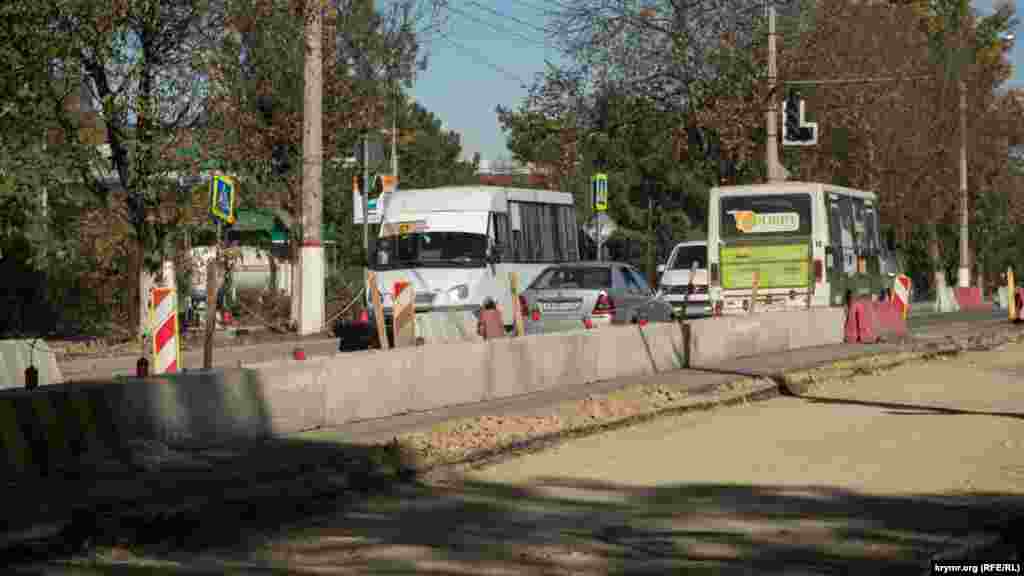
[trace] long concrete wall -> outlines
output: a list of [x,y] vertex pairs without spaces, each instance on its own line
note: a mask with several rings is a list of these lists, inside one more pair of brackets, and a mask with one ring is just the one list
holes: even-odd
[[732,358],[842,342],[843,311],[815,310],[805,312],[767,313],[748,317],[701,320],[688,324],[654,324],[493,340],[341,354],[301,361],[266,362],[235,368],[191,372],[145,379],[124,379],[43,387],[36,391],[0,391],[0,463],[8,471],[52,472],[90,450],[118,454],[128,439],[149,438],[174,443],[193,441],[207,445],[242,438],[262,438],[403,413],[516,396],[537,391],[623,377],[647,375],[692,366],[714,366]]
[[844,341],[845,310],[840,308],[818,308],[809,310],[761,313],[745,316],[735,316],[697,320],[689,324],[690,331],[688,366],[693,367],[708,367],[720,365],[730,359],[782,352],[797,349],[817,346],[839,344]]

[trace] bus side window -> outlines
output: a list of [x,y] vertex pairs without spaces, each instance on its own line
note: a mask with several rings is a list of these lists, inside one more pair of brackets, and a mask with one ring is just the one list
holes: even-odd
[[574,209],[570,206],[563,206],[559,208],[561,215],[561,232],[564,239],[565,255],[565,260],[570,261],[576,261],[580,259],[577,241],[576,226],[576,218]]
[[519,262],[526,261],[524,245],[521,205],[517,202],[509,202],[509,213],[511,232],[511,244],[512,260]]

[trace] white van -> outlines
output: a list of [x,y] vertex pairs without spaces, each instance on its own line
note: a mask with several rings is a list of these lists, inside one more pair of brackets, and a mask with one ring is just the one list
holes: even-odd
[[398,282],[410,282],[415,291],[416,313],[445,312],[476,312],[487,297],[491,298],[501,306],[505,326],[513,325],[513,302],[508,278],[510,272],[517,272],[520,293],[546,268],[553,264],[580,261],[573,194],[554,191],[483,186],[461,186],[413,190],[397,190],[386,197],[379,236],[371,247],[371,267],[376,273],[386,323],[391,323],[394,285]]
[[[659,278],[658,295],[672,306],[674,314],[678,317],[690,317],[711,315],[712,311],[708,289],[708,272],[707,268],[708,254],[706,241],[694,241],[681,243],[675,246],[664,265],[659,265],[658,270]],[[693,290],[689,290],[692,278]]]

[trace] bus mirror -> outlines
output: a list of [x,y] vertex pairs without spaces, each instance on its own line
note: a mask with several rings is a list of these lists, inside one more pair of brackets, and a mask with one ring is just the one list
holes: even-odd
[[501,262],[501,257],[503,253],[504,248],[502,244],[496,242],[488,249],[487,254],[487,261],[490,263],[497,263]]
[[886,248],[888,252],[895,252],[896,249],[895,240],[892,236],[886,238],[886,243],[885,241]]
[[664,264],[660,264],[656,266],[656,271],[659,276],[664,273],[666,269],[666,265]]
[[370,261],[373,266],[385,266],[389,265],[391,246],[391,240],[387,238],[376,240],[371,237],[370,242]]
[[831,245],[825,247],[825,252],[826,256],[831,256],[833,253],[833,249]]

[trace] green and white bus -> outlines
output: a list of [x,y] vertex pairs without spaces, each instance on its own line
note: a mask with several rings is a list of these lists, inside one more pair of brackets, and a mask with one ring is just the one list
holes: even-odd
[[754,295],[753,282],[756,271],[758,279],[755,307],[757,311],[793,310],[810,307],[845,306],[848,295],[861,296],[877,294],[892,285],[892,277],[898,272],[895,257],[880,241],[877,197],[875,193],[821,183],[783,182],[777,183],[712,188],[709,199],[708,242],[711,304],[716,315],[742,314],[749,311]]

